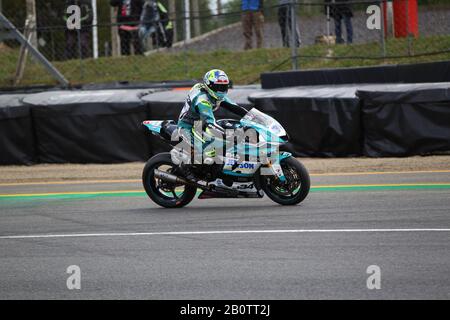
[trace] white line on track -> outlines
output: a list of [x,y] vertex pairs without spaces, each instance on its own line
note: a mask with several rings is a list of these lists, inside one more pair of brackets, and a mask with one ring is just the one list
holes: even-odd
[[281,233],[347,233],[392,232],[450,232],[450,228],[412,228],[390,229],[384,229],[305,229],[271,230],[235,230],[213,231],[190,231],[168,232],[138,232],[116,233],[85,233],[63,234],[22,235],[18,235],[0,236],[0,239],[28,239],[51,238],[71,238],[94,237],[124,237],[147,236],[165,236],[188,235],[205,235],[228,234],[257,234],[274,233],[272,234]]

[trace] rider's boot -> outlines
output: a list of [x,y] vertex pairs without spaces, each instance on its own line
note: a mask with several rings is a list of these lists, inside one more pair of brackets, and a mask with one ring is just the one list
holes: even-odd
[[216,150],[213,146],[212,148],[208,148],[208,149],[204,151],[203,156],[203,164],[210,165],[214,164],[216,161],[215,162],[216,154]]

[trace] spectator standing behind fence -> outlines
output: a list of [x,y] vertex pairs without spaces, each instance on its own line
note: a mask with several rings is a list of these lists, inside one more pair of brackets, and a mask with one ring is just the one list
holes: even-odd
[[353,30],[351,18],[353,17],[353,13],[349,4],[344,2],[348,2],[348,0],[325,0],[326,3],[331,3],[329,6],[325,5],[325,12],[327,15],[327,7],[329,7],[330,12],[330,16],[334,18],[335,27],[336,43],[344,43],[342,35],[342,19],[343,19],[346,27],[347,43],[350,44],[353,42]]
[[172,46],[174,32],[173,34],[173,26],[172,21],[169,20],[169,15],[168,11],[163,4],[159,1],[157,1],[158,6],[158,10],[160,15],[161,22],[163,27],[157,35],[154,40],[158,43],[163,43],[164,41],[164,46],[168,48]]
[[172,23],[169,19],[168,11],[160,1],[150,0],[145,0],[141,15],[139,29],[139,36],[144,48],[148,37],[151,35],[152,41],[154,47],[165,47],[169,48],[172,46],[173,36],[173,27]]
[[[282,42],[284,47],[291,47],[290,39],[290,35],[292,34],[292,14],[291,7],[289,4],[293,2],[292,0],[279,0],[278,3],[279,4],[278,11],[278,21],[280,28],[282,36]],[[300,38],[298,28],[297,30],[297,26],[295,30],[296,36],[296,46],[299,47],[300,45]]]
[[117,22],[119,25],[119,34],[121,46],[121,55],[131,55],[131,43],[133,46],[135,54],[142,54],[143,52],[141,43],[138,34],[138,27],[143,6],[143,0],[110,0],[110,5],[118,8],[117,17]]
[[66,26],[65,31],[66,43],[65,50],[64,54],[66,59],[71,59],[75,58],[79,56],[80,47],[78,45],[78,41],[80,41],[81,51],[81,58],[87,58],[92,56],[91,48],[90,43],[91,43],[90,39],[93,16],[92,13],[91,0],[66,0],[66,5],[64,9],[64,14],[63,18],[66,25],[69,15],[67,12],[67,8],[72,5],[76,5],[80,7],[81,11],[81,30],[69,30]]
[[264,22],[263,7],[263,0],[242,0],[241,8],[243,12],[242,17],[243,33],[245,40],[244,50],[252,49],[252,35],[254,30],[256,37],[256,44],[257,48],[261,48],[263,44],[263,26]]

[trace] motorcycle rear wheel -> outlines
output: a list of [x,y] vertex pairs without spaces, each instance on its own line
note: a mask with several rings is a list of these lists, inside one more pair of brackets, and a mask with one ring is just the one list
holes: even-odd
[[180,208],[190,203],[193,199],[195,197],[197,188],[189,185],[177,185],[162,181],[154,177],[154,170],[157,169],[171,173],[175,173],[174,172],[178,166],[172,163],[170,153],[160,153],[149,159],[144,168],[142,177],[144,189],[151,200],[162,207],[169,208]]

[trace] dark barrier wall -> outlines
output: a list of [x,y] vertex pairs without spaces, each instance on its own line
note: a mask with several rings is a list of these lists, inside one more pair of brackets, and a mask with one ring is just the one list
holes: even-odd
[[[292,139],[285,149],[297,156],[327,157],[368,156],[372,157],[417,155],[450,151],[450,83],[434,84],[350,85],[287,88],[274,90],[257,90],[250,88],[230,91],[230,96],[236,102],[249,108],[253,105],[277,119],[286,129]],[[166,91],[134,90],[86,90],[82,91],[56,91],[25,95],[0,95],[0,133],[0,164],[63,163],[114,163],[146,160],[152,155],[169,148],[140,124],[145,120],[177,120],[187,94],[187,90]],[[216,118],[236,118],[233,114],[219,108]]]
[[[139,161],[145,161],[153,154],[169,149],[157,136],[152,135],[141,124],[145,119],[162,120],[177,120],[188,91],[184,90],[173,91],[161,88],[154,90],[92,90],[76,91],[64,90],[27,94],[0,94],[0,164],[63,163],[109,163]],[[242,90],[235,90],[229,95],[237,102],[244,105],[248,104],[247,95],[254,90],[249,88]],[[217,113],[218,118],[233,118],[233,114],[222,110]],[[153,101],[144,97],[153,97]]]
[[450,61],[405,65],[395,65],[371,67],[348,68],[332,69],[325,69],[306,71],[295,71],[264,73],[261,74],[261,83],[263,89],[269,89],[298,86],[323,85],[377,83],[419,83],[442,82],[450,81]]
[[39,161],[45,163],[113,163],[146,160],[150,152],[148,140],[140,127],[142,120],[148,117],[147,108],[140,98],[141,92],[134,90],[128,91],[68,92],[48,92],[33,95],[23,101],[34,105],[32,114],[35,121],[36,145]]
[[258,109],[270,115],[276,119],[283,125],[290,136],[290,141],[284,149],[291,152],[296,156],[314,156],[318,157],[351,156],[357,156],[361,155],[360,139],[360,113],[357,99],[345,99],[282,98],[273,98],[271,99],[267,98],[256,98],[251,100],[258,106]]
[[7,107],[0,107],[0,165],[19,164],[23,164],[27,165],[32,164],[36,161],[35,147],[35,143],[33,131],[33,122],[32,120],[29,106],[24,106],[21,102],[22,95],[2,95],[0,98],[0,105]]
[[363,154],[371,157],[400,156],[421,155],[450,150],[450,91],[442,90],[422,90],[406,92],[380,92],[358,91],[357,96],[361,99],[364,141],[363,146]]

